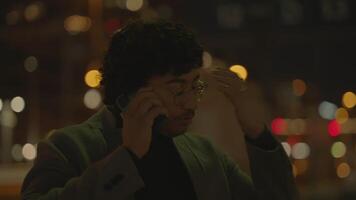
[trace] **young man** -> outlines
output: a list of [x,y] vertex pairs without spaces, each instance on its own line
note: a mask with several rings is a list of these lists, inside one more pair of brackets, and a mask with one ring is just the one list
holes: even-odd
[[105,96],[103,109],[83,123],[56,130],[45,139],[38,144],[38,155],[33,167],[25,179],[22,189],[22,199],[98,199],[114,200],[121,199],[196,199],[200,200],[257,199],[297,199],[297,192],[289,161],[282,147],[272,136],[266,127],[263,113],[258,113],[252,118],[246,115],[243,97],[240,92],[241,82],[237,76],[227,70],[215,70],[211,74],[219,84],[218,89],[234,104],[236,116],[245,134],[251,169],[252,179],[242,172],[232,160],[216,149],[207,140],[185,132],[191,122],[200,99],[207,85],[200,78],[200,68],[202,64],[202,48],[191,33],[181,25],[162,21],[154,22],[135,21],[114,34],[102,70],[102,84]]

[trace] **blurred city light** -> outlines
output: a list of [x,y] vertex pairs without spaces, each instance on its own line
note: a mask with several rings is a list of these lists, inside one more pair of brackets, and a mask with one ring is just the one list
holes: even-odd
[[340,178],[345,178],[349,176],[351,172],[351,170],[350,165],[344,162],[340,164],[337,167],[337,176]]
[[287,143],[289,142],[281,142],[281,144],[283,147],[287,155],[290,156],[291,154],[291,146]]
[[343,157],[346,153],[347,150],[345,144],[343,142],[339,141],[338,142],[334,142],[331,147],[331,153],[334,158],[339,158]]
[[18,162],[23,160],[22,147],[20,144],[16,144],[12,146],[11,152],[12,156],[15,161],[19,161]]
[[333,120],[329,122],[328,125],[328,132],[330,136],[335,137],[340,135],[341,133],[341,127],[339,123],[335,120]]
[[38,62],[37,58],[33,56],[30,56],[26,58],[24,62],[24,68],[27,70],[25,71],[32,72],[36,70],[38,66]]
[[23,98],[19,96],[15,97],[11,100],[10,106],[11,104],[11,108],[13,111],[18,113],[23,111],[25,107],[25,102]]
[[343,104],[346,108],[353,108],[356,104],[356,94],[355,94],[352,92],[346,92],[343,96],[342,100]]
[[9,25],[16,25],[19,21],[21,17],[21,15],[19,11],[15,10],[12,10],[14,11],[9,11],[11,12],[7,13],[6,18],[6,23]]
[[242,80],[246,80],[248,76],[248,73],[245,67],[241,65],[234,65],[232,66],[228,69],[231,69],[229,70],[237,74]]
[[22,151],[23,157],[27,160],[34,160],[36,157],[37,153],[36,148],[33,144],[27,143],[23,146]]
[[88,71],[85,75],[84,79],[86,84],[90,87],[94,88],[99,86],[100,84],[101,76],[101,72],[100,74],[99,70],[91,70],[89,71]]
[[345,123],[349,118],[349,116],[348,111],[344,108],[339,108],[335,113],[335,118],[338,123],[341,124]]
[[319,115],[324,119],[330,120],[334,119],[336,110],[337,110],[337,106],[334,104],[327,101],[323,101],[319,106],[318,111],[319,111]]
[[213,61],[212,57],[210,53],[206,51],[204,51],[203,54],[203,67],[204,67],[206,68],[211,67]]
[[310,152],[310,148],[308,144],[303,142],[299,142],[301,143],[296,143],[296,144],[292,146],[292,150],[291,154],[294,159],[305,159],[309,156]]
[[142,0],[126,0],[126,8],[129,10],[134,12],[139,10],[143,7],[144,1]]
[[303,80],[299,79],[295,79],[295,81],[294,79],[292,83],[293,89],[293,93],[297,96],[303,96],[305,93],[307,88],[306,84]]
[[84,104],[87,108],[91,109],[95,109],[99,107],[101,103],[102,100],[101,95],[99,91],[95,89],[90,89],[85,93],[84,98]]
[[40,18],[44,11],[44,5],[40,2],[36,2],[27,6],[24,12],[25,19],[30,22],[33,21],[34,21]]
[[68,32],[73,35],[79,34],[79,33],[88,31],[90,29],[91,25],[91,19],[88,17],[77,15],[73,15],[68,17],[67,17],[64,22],[64,27],[66,30]]
[[287,129],[287,125],[286,121],[282,118],[276,118],[272,121],[271,126],[272,132],[277,135],[283,134]]

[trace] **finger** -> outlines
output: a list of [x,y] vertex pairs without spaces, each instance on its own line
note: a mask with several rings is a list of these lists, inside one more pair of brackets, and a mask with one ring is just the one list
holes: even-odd
[[162,105],[162,103],[161,101],[155,93],[151,91],[140,91],[140,92],[136,94],[134,98],[133,97],[132,102],[130,102],[127,110],[129,111],[127,112],[132,112],[132,113],[137,111],[137,109],[142,102],[143,101],[147,101],[147,99],[156,99],[152,101],[154,102],[158,105]]
[[135,113],[139,117],[141,117],[145,115],[148,111],[154,107],[162,107],[162,104],[156,99],[145,99],[145,101],[141,102],[141,103],[137,109]]

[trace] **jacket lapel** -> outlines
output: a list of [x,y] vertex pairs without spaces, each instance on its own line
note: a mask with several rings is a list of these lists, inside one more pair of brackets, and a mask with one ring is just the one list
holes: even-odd
[[206,188],[206,179],[205,172],[204,163],[201,156],[195,152],[189,144],[185,135],[181,135],[174,138],[174,142],[181,157],[190,175],[198,200],[206,200],[205,195],[207,192],[205,188]]

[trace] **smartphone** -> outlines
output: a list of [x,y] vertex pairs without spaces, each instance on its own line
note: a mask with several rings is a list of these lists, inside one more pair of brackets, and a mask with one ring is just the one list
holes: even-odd
[[[117,106],[121,111],[125,111],[126,110],[128,105],[132,98],[133,98],[134,94],[121,94],[123,95],[119,95],[115,102],[115,106]],[[164,124],[168,121],[168,119],[165,115],[159,114],[155,119],[152,128],[152,133],[153,135],[162,133],[162,128]]]

